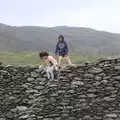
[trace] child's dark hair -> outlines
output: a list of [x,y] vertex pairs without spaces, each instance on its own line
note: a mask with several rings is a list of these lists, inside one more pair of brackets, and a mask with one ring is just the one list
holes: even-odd
[[39,55],[40,58],[43,58],[45,56],[49,56],[49,53],[47,52],[40,52]]
[[64,41],[64,37],[65,36],[62,35],[58,36],[58,39],[62,39],[62,41]]

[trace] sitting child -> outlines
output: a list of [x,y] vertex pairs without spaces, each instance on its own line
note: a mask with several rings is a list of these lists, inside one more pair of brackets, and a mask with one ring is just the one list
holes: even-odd
[[52,55],[51,57],[48,52],[40,52],[39,55],[40,59],[44,60],[47,64],[46,69],[46,71],[48,79],[53,79],[51,80],[55,79],[54,71],[57,71],[57,62]]

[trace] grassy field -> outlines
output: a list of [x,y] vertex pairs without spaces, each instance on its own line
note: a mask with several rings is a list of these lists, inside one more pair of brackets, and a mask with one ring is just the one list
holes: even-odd
[[[36,52],[32,53],[24,52],[18,53],[14,53],[8,52],[10,53],[5,52],[1,52],[0,55],[0,62],[4,63],[2,64],[18,65],[39,65],[44,63],[40,60],[37,52],[35,53]],[[95,61],[101,57],[85,57],[78,55],[72,55],[70,56],[72,60],[72,61],[74,64],[78,64],[82,62],[89,61]]]

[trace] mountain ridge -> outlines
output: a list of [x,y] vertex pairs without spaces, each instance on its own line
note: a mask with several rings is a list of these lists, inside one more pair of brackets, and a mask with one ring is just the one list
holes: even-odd
[[4,24],[0,23],[0,51],[7,52],[13,52],[32,51],[47,50],[51,52],[54,52],[55,47],[57,40],[56,40],[58,35],[62,34],[65,36],[65,40],[68,42],[71,54],[72,53],[76,53],[84,55],[99,55],[97,56],[103,55],[105,56],[110,55],[114,55],[119,54],[120,48],[119,49],[120,41],[120,34],[116,33],[117,34],[108,32],[95,30],[91,28],[77,27],[62,26],[50,27],[29,26],[11,26]]

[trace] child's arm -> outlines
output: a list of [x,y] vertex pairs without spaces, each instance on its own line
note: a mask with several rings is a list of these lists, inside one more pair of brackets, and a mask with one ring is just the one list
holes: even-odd
[[68,54],[69,51],[68,46],[68,45],[65,41],[64,45],[65,43],[65,54]]
[[49,56],[48,59],[55,67],[57,64],[57,60],[54,60],[56,59],[51,56]]

